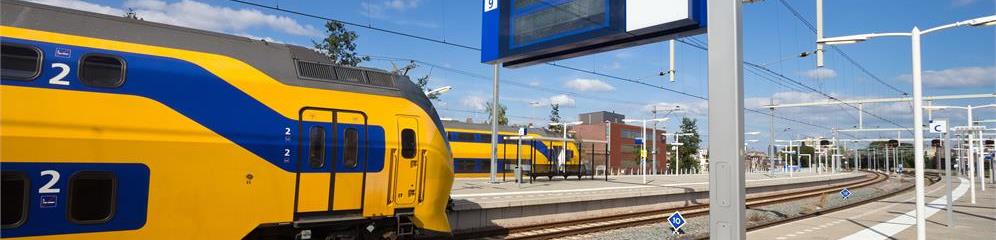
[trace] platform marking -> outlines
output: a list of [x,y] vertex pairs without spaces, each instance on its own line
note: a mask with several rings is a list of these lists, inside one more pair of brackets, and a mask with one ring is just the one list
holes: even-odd
[[[872,227],[853,234],[841,239],[850,240],[892,239],[892,236],[916,224],[915,210],[913,210],[894,218],[891,220],[877,224]],[[929,203],[925,214],[928,218],[932,215],[940,211],[942,209],[931,205],[936,205],[945,204],[948,196],[944,196]],[[959,177],[960,183],[953,192],[954,199],[958,199],[966,193],[968,188],[966,179]]]

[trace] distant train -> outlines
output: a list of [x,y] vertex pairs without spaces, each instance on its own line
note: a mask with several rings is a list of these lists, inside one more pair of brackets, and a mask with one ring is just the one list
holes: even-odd
[[0,31],[2,79],[0,90],[0,164],[2,171],[2,236],[36,239],[333,239],[340,237],[379,238],[449,236],[450,228],[445,211],[453,180],[452,159],[441,121],[429,100],[408,78],[376,69],[334,65],[329,58],[307,48],[75,10],[11,0],[3,0]]
[[[506,137],[518,136],[518,128],[504,126],[500,126],[497,154],[499,161],[497,172],[512,173],[513,166],[517,165],[517,153],[523,160],[523,170],[533,176],[545,176],[549,178],[556,176],[568,177],[577,175],[588,169],[581,167],[578,145],[575,141],[567,141],[566,151],[563,146],[562,135],[546,134],[540,129],[529,129],[526,138],[531,140],[523,140],[521,147],[517,149],[518,140],[507,140]],[[485,177],[490,175],[491,141],[491,126],[487,124],[475,124],[456,121],[443,121],[444,126],[453,156],[455,177],[462,178]]]

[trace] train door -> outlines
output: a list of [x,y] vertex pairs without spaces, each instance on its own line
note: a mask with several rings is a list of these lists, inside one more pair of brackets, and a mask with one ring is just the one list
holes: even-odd
[[299,113],[299,156],[297,178],[297,194],[295,212],[307,217],[347,214],[353,215],[361,213],[368,155],[367,117],[361,112],[339,110],[306,108]]
[[368,148],[369,144],[366,123],[366,118],[363,114],[355,112],[336,112],[335,133],[337,141],[333,144],[334,154],[332,158],[335,168],[333,172],[332,210],[338,212],[360,212],[364,198],[365,182],[369,156]]
[[332,176],[332,169],[329,163],[330,150],[329,145],[336,140],[332,133],[334,122],[334,112],[329,110],[305,109],[300,112],[299,120],[298,143],[297,182],[295,213],[308,213],[325,214],[330,211],[329,205],[332,189],[331,180]]
[[398,124],[398,134],[399,143],[392,153],[392,160],[391,162],[394,176],[389,193],[393,194],[388,198],[397,206],[411,205],[416,201],[420,186],[419,185],[420,170],[424,163],[423,159],[424,151],[419,147],[420,139],[417,119],[412,117],[399,116],[397,120]]

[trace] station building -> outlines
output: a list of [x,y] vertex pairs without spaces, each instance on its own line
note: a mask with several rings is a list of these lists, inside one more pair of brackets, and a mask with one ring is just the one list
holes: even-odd
[[[599,111],[579,114],[578,120],[583,124],[572,127],[578,139],[608,141],[609,165],[607,169],[612,174],[639,174],[640,151],[641,147],[637,140],[643,136],[641,132],[642,126],[631,125],[623,123],[624,115],[612,112]],[[668,151],[672,151],[668,147],[666,138],[660,135],[667,132],[659,127],[656,131],[658,137],[653,138],[652,126],[648,126],[646,134],[647,138],[652,140],[653,144],[657,144],[657,166],[658,172],[663,172],[668,166]],[[587,149],[582,151],[582,161],[586,161],[591,155],[588,151],[595,151],[594,157],[596,161],[596,166],[605,165],[597,161],[605,159],[606,144],[585,144]],[[653,157],[653,145],[648,145],[647,167],[648,171],[652,171]]]

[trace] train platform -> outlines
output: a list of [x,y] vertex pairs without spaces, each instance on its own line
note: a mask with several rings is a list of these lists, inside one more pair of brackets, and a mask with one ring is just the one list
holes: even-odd
[[[864,240],[887,239],[916,239],[914,193],[912,189],[903,193],[859,206],[823,215],[749,232],[748,239],[771,239],[780,240],[803,239],[859,239]],[[981,186],[976,184],[976,204],[971,204],[967,179],[955,177],[951,183],[954,190],[953,224],[948,219],[946,212],[945,184],[943,180],[927,187],[926,200],[928,204],[926,225],[927,239],[992,239],[996,234],[996,187],[988,183],[986,191],[982,191]]]
[[[451,195],[452,201],[448,218],[455,232],[517,227],[543,223],[616,215],[629,212],[637,212],[688,206],[708,202],[708,174],[692,174],[688,175],[665,175],[647,176],[647,184],[643,184],[643,176],[610,176],[608,181],[603,179],[540,181],[518,184],[513,182],[489,183],[487,179],[459,179],[455,181]],[[832,174],[820,174],[801,172],[790,176],[786,173],[751,173],[746,176],[747,195],[761,196],[848,182],[866,179],[875,175],[865,172],[847,172]]]
[[[488,179],[455,179],[451,194],[455,209],[504,207],[520,205],[534,205],[567,202],[660,195],[704,191],[708,189],[708,174],[689,174],[687,175],[647,175],[647,184],[643,184],[643,177],[639,175],[610,176],[607,182],[604,177],[592,179],[578,180],[574,178],[567,180],[540,181],[518,184],[514,182],[488,183]],[[863,176],[865,174],[848,172],[832,174],[826,173],[820,174],[800,172],[790,176],[786,173],[750,173],[746,177],[748,187],[772,186],[793,183],[836,181]]]

